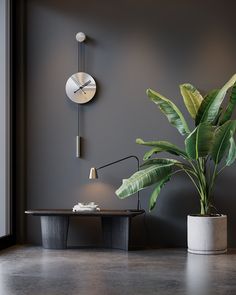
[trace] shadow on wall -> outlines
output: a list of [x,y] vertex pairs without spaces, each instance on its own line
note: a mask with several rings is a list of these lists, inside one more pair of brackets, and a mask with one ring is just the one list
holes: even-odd
[[149,247],[187,247],[187,215],[191,213],[198,213],[199,207],[197,196],[190,187],[181,191],[178,189],[171,191],[162,198],[160,195],[160,199],[158,204],[157,202],[156,208],[153,213],[146,215],[146,224],[147,240]]
[[215,188],[215,195],[214,193],[215,201],[215,205],[219,213],[228,215],[227,216],[228,232],[228,246],[231,247],[235,248],[236,234],[236,227],[235,206],[236,198],[235,194],[235,190],[232,190],[232,184],[235,183],[235,174],[233,168],[229,168],[225,170],[225,171],[219,178]]

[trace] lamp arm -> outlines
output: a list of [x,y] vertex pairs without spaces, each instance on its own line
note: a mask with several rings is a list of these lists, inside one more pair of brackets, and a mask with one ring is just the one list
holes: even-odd
[[139,172],[139,161],[138,157],[134,155],[130,155],[130,156],[125,157],[115,161],[99,167],[95,169],[99,170],[112,165],[128,159],[131,158],[135,158],[137,160],[138,170]]

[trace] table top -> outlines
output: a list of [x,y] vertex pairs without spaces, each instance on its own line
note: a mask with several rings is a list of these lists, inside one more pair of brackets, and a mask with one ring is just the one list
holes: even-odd
[[73,212],[72,209],[38,209],[34,210],[28,210],[24,212],[27,214],[38,216],[95,216],[93,217],[100,216],[122,216],[133,217],[144,213],[146,211],[144,210],[135,210],[131,209],[123,210],[106,210],[81,212]]

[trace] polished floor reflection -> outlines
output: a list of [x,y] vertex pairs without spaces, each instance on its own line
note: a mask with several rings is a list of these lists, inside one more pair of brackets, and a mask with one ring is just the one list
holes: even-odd
[[168,249],[164,250],[150,250],[130,252],[126,252],[115,250],[84,250],[79,249],[67,250],[46,250],[39,247],[27,247],[19,246],[0,252],[0,295],[7,295],[76,295],[124,295],[128,294],[135,295],[147,295],[151,294],[170,295],[186,294],[195,295],[208,295],[212,294],[227,295],[236,294],[236,252],[232,251],[225,255],[211,256],[206,256],[187,254],[185,250]]

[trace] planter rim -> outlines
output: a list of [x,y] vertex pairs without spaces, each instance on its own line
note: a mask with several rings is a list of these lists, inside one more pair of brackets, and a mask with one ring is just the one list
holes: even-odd
[[199,219],[203,218],[207,218],[211,219],[216,218],[214,219],[223,218],[227,218],[227,215],[226,214],[222,214],[208,215],[193,214],[189,214],[188,217],[193,218],[201,218]]

